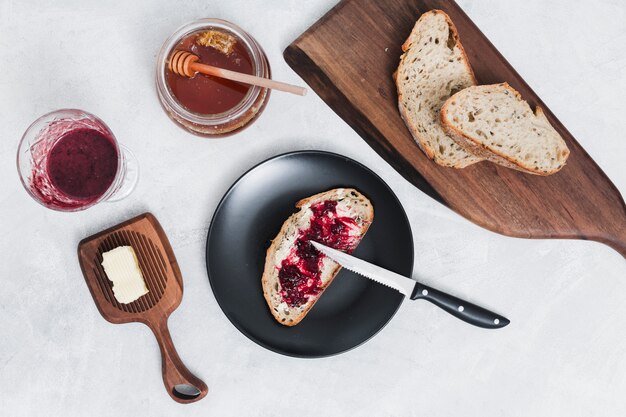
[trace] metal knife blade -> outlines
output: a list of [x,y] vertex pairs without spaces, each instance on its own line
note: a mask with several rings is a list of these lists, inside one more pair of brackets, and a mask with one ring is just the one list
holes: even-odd
[[332,248],[330,248],[317,242],[311,241],[311,244],[318,250],[345,268],[351,271],[394,289],[405,295],[410,297],[415,287],[416,282],[410,278],[406,277],[360,259]]

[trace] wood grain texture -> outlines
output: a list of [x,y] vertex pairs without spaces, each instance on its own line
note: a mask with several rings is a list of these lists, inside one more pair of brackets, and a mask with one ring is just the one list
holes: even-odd
[[[454,1],[418,0],[343,0],[289,46],[283,53],[287,63],[319,94],[321,98],[401,174],[424,192],[480,226],[505,235],[526,238],[562,238],[595,240],[609,245],[626,257],[626,208],[622,196],[604,173],[548,108],[459,7]],[[566,166],[554,176],[542,177],[521,173],[485,161],[461,170],[439,167],[421,152],[408,131],[398,112],[396,88],[391,76],[398,66],[403,43],[421,14],[431,9],[440,9],[449,14],[456,26],[479,83],[484,84],[507,82],[533,106],[541,106],[550,122],[565,139],[571,152]]]
[[[176,351],[167,326],[167,318],[178,306],[182,299],[183,287],[182,276],[172,249],[165,233],[156,219],[152,214],[146,213],[83,240],[78,245],[79,260],[86,282],[97,307],[104,318],[113,323],[141,322],[147,325],[153,332],[157,340],[161,351],[163,380],[168,394],[176,401],[182,403],[191,403],[201,399],[209,392],[206,384],[190,372],[183,363]],[[112,283],[108,279],[101,265],[103,253],[116,247],[127,245],[133,247],[149,292],[130,304],[117,303],[112,291]],[[176,385],[190,385],[197,388],[198,396],[175,390]]]

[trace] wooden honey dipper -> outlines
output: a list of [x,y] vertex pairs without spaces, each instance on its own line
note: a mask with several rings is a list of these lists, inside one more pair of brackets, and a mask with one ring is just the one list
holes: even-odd
[[209,75],[251,85],[282,91],[303,96],[306,95],[307,89],[305,88],[265,78],[237,72],[208,65],[199,62],[199,57],[191,53],[177,49],[173,54],[168,65],[169,70],[178,75],[189,77],[194,77],[198,72]]

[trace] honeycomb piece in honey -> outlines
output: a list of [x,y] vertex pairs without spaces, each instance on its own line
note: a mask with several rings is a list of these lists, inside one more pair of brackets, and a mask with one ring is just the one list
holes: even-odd
[[217,50],[226,55],[230,55],[233,51],[235,45],[237,41],[235,37],[229,34],[215,30],[208,30],[198,35],[196,39],[196,44],[204,46],[211,47]]

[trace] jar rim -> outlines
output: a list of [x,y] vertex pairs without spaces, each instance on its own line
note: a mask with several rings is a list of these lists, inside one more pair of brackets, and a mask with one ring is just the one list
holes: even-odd
[[263,77],[264,73],[263,62],[263,55],[256,41],[240,27],[230,22],[215,18],[204,18],[182,25],[167,39],[161,48],[157,60],[156,76],[157,86],[161,95],[173,112],[193,123],[206,126],[215,126],[223,124],[241,116],[253,106],[262,89],[257,86],[251,86],[245,96],[236,106],[221,113],[205,115],[189,111],[178,100],[172,93],[165,78],[168,57],[179,42],[187,36],[202,29],[216,28],[230,32],[243,42],[252,59],[255,76]]

